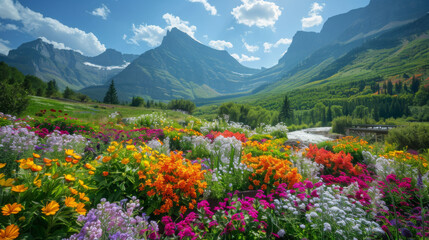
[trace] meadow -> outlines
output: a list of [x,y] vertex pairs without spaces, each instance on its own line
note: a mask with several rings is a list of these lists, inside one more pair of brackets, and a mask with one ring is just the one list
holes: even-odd
[[425,239],[429,237],[428,188],[429,152],[419,152],[388,144],[373,144],[359,138],[351,137],[304,146],[298,142],[295,146],[285,145],[288,128],[282,122],[274,126],[262,125],[252,129],[248,126],[225,119],[206,121],[181,112],[89,103],[84,104],[33,97],[27,110],[19,117],[0,114],[0,239],[261,239]]

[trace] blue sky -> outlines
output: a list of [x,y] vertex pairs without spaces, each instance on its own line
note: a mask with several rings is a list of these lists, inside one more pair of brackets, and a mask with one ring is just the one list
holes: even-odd
[[0,53],[4,54],[25,42],[31,41],[39,37],[59,48],[72,49],[89,56],[99,55],[107,48],[112,48],[125,53],[141,54],[148,50],[158,46],[169,29],[176,27],[187,33],[200,42],[217,49],[224,49],[246,66],[257,68],[273,66],[287,50],[295,33],[301,30],[319,32],[327,19],[332,16],[347,12],[353,9],[367,6],[369,0],[224,0],[69,0],[0,0]]

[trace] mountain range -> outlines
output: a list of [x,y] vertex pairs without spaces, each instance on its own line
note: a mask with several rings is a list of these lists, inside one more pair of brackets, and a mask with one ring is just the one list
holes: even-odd
[[46,42],[39,38],[39,39],[29,42],[23,44],[14,50],[11,50],[7,56],[0,56],[0,61],[4,61],[10,66],[15,67],[23,73],[33,75],[38,77],[45,81],[55,80],[60,88],[63,89],[67,86],[74,90],[78,90],[88,86],[104,84],[109,79],[117,74],[121,71],[131,62],[138,57],[138,55],[124,54],[112,49],[108,49],[100,55],[93,57],[87,57],[78,52],[72,50],[60,49],[55,48],[52,44]]
[[22,45],[15,50],[11,50],[7,56],[0,55],[0,60],[17,68],[25,74],[31,74],[39,77],[45,81],[56,79],[60,87],[68,86],[98,100],[102,99],[113,78],[119,96],[122,101],[127,101],[134,96],[141,96],[147,99],[168,100],[179,98],[191,99],[204,103],[251,94],[253,98],[272,96],[297,88],[332,82],[366,79],[377,76],[387,77],[406,72],[420,71],[427,68],[429,60],[429,14],[429,0],[371,0],[368,6],[329,18],[325,23],[320,33],[300,31],[296,33],[288,50],[275,66],[268,69],[258,70],[245,67],[225,51],[216,50],[202,44],[186,34],[175,28],[168,32],[160,46],[139,55],[123,54],[110,48],[97,57],[88,57],[71,50],[58,49],[40,39]]

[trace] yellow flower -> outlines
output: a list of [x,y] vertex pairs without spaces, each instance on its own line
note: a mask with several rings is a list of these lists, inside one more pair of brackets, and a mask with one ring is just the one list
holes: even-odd
[[64,177],[67,182],[74,181],[76,180],[76,178],[69,174],[65,175],[67,174],[64,174]]
[[40,158],[40,155],[35,153],[33,153],[33,157],[36,158]]
[[86,186],[82,180],[78,180],[79,184],[86,189],[90,189],[89,188],[87,185]]
[[136,147],[133,145],[127,145],[126,148],[127,150],[132,151],[137,151]]
[[69,188],[69,189],[73,195],[77,195],[78,193],[78,191],[70,187]]
[[32,158],[27,158],[29,159],[22,159],[18,161],[20,161],[20,165],[19,167],[23,169],[30,169],[34,164],[34,162]]
[[41,186],[41,180],[37,178],[39,178],[39,175],[37,175],[37,177],[33,180],[33,184],[37,186],[39,189]]
[[150,165],[148,161],[143,161],[144,165],[147,167],[151,166]]
[[109,146],[107,149],[107,151],[111,153],[115,151],[116,149],[116,147],[114,146]]
[[72,207],[73,208],[77,207],[78,204],[75,202],[75,198],[71,197],[66,197],[65,201],[65,205],[68,207]]
[[142,159],[142,154],[140,153],[135,153],[134,152],[133,157],[138,161]]
[[129,139],[129,140],[125,142],[128,144],[132,144],[133,140],[134,139]]
[[87,163],[83,166],[86,168],[90,170],[95,170],[95,166],[94,168],[91,164]]
[[85,215],[87,211],[84,207],[85,207],[85,204],[83,203],[79,203],[78,205],[77,203],[76,212],[81,215]]
[[73,157],[74,159],[79,160],[82,158],[82,157],[76,154],[74,154]]
[[124,165],[129,163],[129,158],[123,158],[121,161],[122,165],[123,163]]
[[22,222],[26,220],[25,216],[23,216],[18,219],[18,220]]
[[20,192],[24,192],[29,188],[24,186],[26,185],[18,185],[16,186],[12,186],[12,189],[11,190],[15,192],[22,193]]
[[110,143],[112,144],[110,145],[117,146],[119,145],[118,142],[114,141]]
[[6,165],[6,163],[0,163],[0,169],[5,167]]
[[12,203],[14,204],[6,204],[2,209],[2,213],[4,216],[8,216],[12,214],[16,214],[20,212],[21,211],[23,207],[22,205],[17,203]]
[[44,207],[42,209],[42,213],[46,215],[47,216],[51,215],[55,215],[56,213],[59,209],[59,204],[54,200],[53,200]]
[[42,166],[40,165],[33,164],[31,167],[31,169],[33,172],[37,172],[42,170]]
[[89,198],[84,195],[86,194],[82,192],[81,194],[79,191],[79,197],[80,199],[85,201],[89,201]]
[[9,240],[16,239],[19,235],[19,227],[16,225],[12,224],[8,226],[3,230],[4,229],[0,229],[0,239]]
[[72,149],[65,149],[65,155],[72,156],[74,154],[74,150]]
[[6,180],[7,179],[0,178],[0,186],[7,187],[12,187],[13,185],[14,179],[10,178]]
[[88,174],[90,175],[94,175],[95,174],[94,171],[89,171]]

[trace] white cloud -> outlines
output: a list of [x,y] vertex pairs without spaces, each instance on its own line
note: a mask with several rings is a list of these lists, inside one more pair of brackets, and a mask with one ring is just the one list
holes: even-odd
[[323,21],[323,17],[319,14],[322,12],[325,5],[324,3],[320,4],[316,2],[315,1],[312,5],[310,10],[308,14],[310,16],[306,17],[303,17],[301,20],[303,30],[304,28],[308,28],[320,25]]
[[11,49],[7,46],[10,42],[7,40],[1,39],[0,37],[0,53],[5,54],[3,55],[8,55],[8,53],[10,50]]
[[227,31],[230,31],[235,29],[234,26],[230,26],[232,27],[227,28]]
[[205,9],[210,12],[211,15],[216,15],[217,13],[217,9],[213,6],[210,4],[209,4],[207,0],[187,0],[194,3],[201,3],[203,4]]
[[137,28],[133,23],[132,27],[132,31],[133,29],[134,36],[131,37],[129,41],[134,44],[139,45],[139,42],[142,41],[147,42],[151,47],[157,46],[161,43],[162,39],[165,35],[167,31],[164,29],[158,26],[154,25],[139,25]]
[[51,41],[47,39],[44,37],[39,37],[41,40],[49,44],[53,45],[54,48],[64,50],[71,50],[81,53],[79,54],[84,54],[81,51],[72,49],[68,47],[66,47],[63,43],[59,43],[54,41]]
[[21,15],[12,0],[0,0],[0,18],[4,19],[8,19],[18,21],[22,19]]
[[129,38],[128,43],[139,45],[139,42],[143,41],[148,43],[152,47],[158,46],[162,41],[163,37],[168,33],[166,32],[173,28],[177,28],[190,36],[195,39],[196,26],[192,25],[187,21],[182,20],[178,17],[168,13],[163,15],[163,19],[166,21],[167,25],[165,28],[155,25],[140,25],[138,26],[132,25],[133,36]]
[[269,53],[267,52],[271,52],[271,48],[276,48],[280,46],[281,45],[288,45],[292,43],[292,39],[286,38],[280,38],[275,44],[266,42],[263,44],[264,48],[264,52]]
[[125,34],[124,33],[122,39],[125,40],[127,39],[127,35]]
[[95,16],[99,16],[103,19],[106,20],[108,15],[109,15],[110,11],[110,9],[104,4],[102,4],[102,6],[93,10],[91,13],[91,14]]
[[251,52],[255,52],[259,50],[259,46],[255,45],[250,45],[248,44],[243,40],[244,45],[247,51]]
[[242,62],[246,62],[257,61],[261,59],[258,57],[250,56],[244,55],[246,54],[241,54],[241,58],[238,54],[233,53],[235,54],[231,54],[231,56],[235,58],[235,59],[241,63]]
[[0,18],[5,19],[19,21],[23,26],[20,30],[33,36],[34,37],[38,37],[42,36],[51,41],[54,41],[58,43],[62,43],[68,47],[82,52],[88,56],[95,56],[105,51],[105,47],[92,32],[87,33],[77,28],[73,28],[65,25],[53,18],[45,17],[41,14],[23,6],[18,2],[14,2],[11,0],[0,0]]
[[18,30],[18,26],[17,26],[13,24],[4,24],[0,23],[0,29],[1,31],[14,30]]
[[225,50],[225,48],[232,48],[233,46],[233,44],[229,42],[223,40],[219,40],[213,41],[213,40],[209,42],[209,46],[210,46],[215,49],[220,50]]
[[171,30],[172,28],[176,28],[186,33],[190,36],[195,39],[194,35],[197,28],[196,26],[192,25],[191,26],[188,24],[191,24],[187,21],[182,20],[178,17],[168,13],[167,13],[163,15],[163,19],[165,20],[168,25],[166,28],[167,30]]
[[276,22],[281,14],[281,10],[275,3],[269,2],[262,0],[242,0],[242,5],[236,7],[232,10],[231,14],[234,16],[238,23],[246,25],[250,27],[254,25],[261,28],[266,27],[273,27]]

